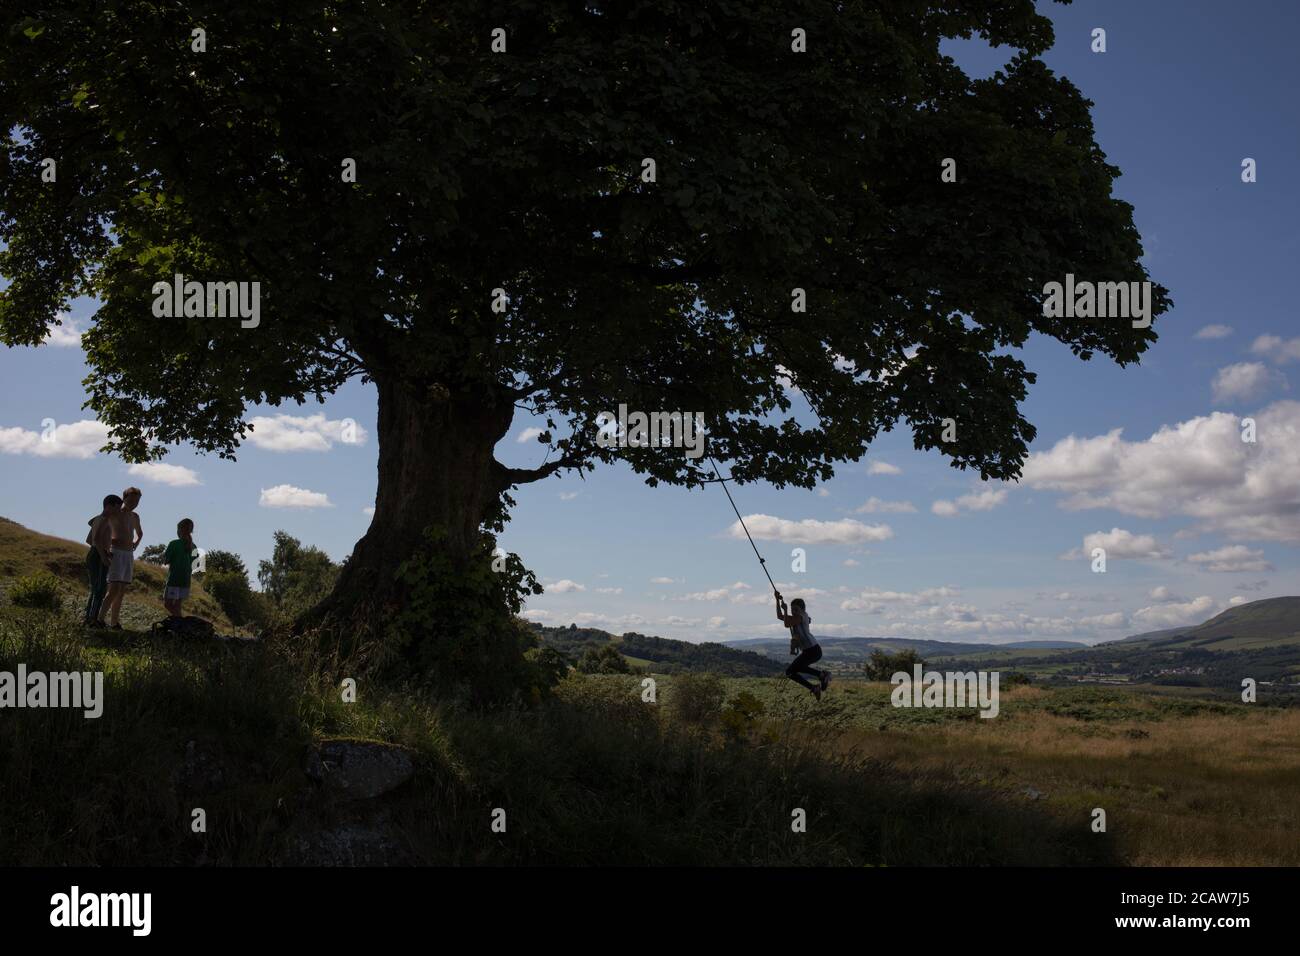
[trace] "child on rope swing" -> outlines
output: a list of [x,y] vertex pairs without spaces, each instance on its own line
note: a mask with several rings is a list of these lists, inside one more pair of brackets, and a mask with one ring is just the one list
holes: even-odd
[[[831,672],[814,669],[810,666],[822,658],[822,649],[809,630],[810,618],[807,613],[805,603],[801,598],[794,599],[787,609],[781,594],[778,590],[775,594],[777,604],[776,615],[791,632],[791,653],[798,655],[785,671],[787,676],[804,686],[820,701],[822,692],[826,691],[831,679]],[[817,680],[816,684],[806,678],[804,674],[812,674]]]

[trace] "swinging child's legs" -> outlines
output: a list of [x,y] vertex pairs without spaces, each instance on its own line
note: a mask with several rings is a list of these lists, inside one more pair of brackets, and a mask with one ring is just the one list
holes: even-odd
[[816,685],[803,676],[805,673],[814,675],[820,683],[822,676],[822,672],[809,666],[822,658],[822,648],[818,645],[801,652],[787,668],[785,672],[787,676],[799,683],[810,691],[815,692],[821,689],[820,684]]

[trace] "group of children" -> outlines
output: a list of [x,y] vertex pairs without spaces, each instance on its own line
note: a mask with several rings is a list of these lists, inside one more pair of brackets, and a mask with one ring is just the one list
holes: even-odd
[[[90,592],[85,612],[85,626],[121,631],[120,612],[123,599],[133,579],[135,550],[143,539],[142,524],[136,511],[142,496],[140,489],[130,486],[121,496],[109,495],[103,499],[101,513],[90,519],[86,542],[89,546],[86,563]],[[177,538],[167,545],[163,558],[169,569],[163,595],[164,604],[170,616],[181,617],[183,600],[189,597],[195,547],[192,536],[195,523],[186,517],[177,524]]]
[[[110,495],[103,499],[103,511],[88,521],[90,528],[86,541],[90,548],[85,561],[91,591],[85,613],[85,625],[122,631],[119,618],[123,598],[133,578],[134,553],[143,538],[142,524],[136,510],[142,496],[140,489],[131,486],[120,496]],[[779,591],[775,593],[777,618],[791,631],[791,653],[798,655],[785,671],[786,675],[811,691],[818,700],[831,682],[831,672],[814,669],[811,665],[821,659],[822,650],[809,628],[811,621],[802,598],[793,600],[788,609]],[[182,602],[189,597],[194,555],[198,554],[193,539],[194,522],[186,517],[177,524],[177,537],[167,545],[163,557],[169,569],[163,595],[164,604],[171,617],[182,617]],[[813,675],[815,682],[808,679],[805,674]]]

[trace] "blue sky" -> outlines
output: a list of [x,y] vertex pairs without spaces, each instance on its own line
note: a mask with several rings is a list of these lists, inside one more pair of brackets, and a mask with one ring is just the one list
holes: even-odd
[[[1294,287],[1300,251],[1300,134],[1294,97],[1300,75],[1293,47],[1300,16],[1292,0],[1241,2],[1147,1],[1040,4],[1057,24],[1057,42],[1045,59],[1093,100],[1098,141],[1123,174],[1116,192],[1134,205],[1152,276],[1170,289],[1176,304],[1157,324],[1160,340],[1139,366],[1123,370],[1101,359],[1082,364],[1053,340],[1032,339],[1021,356],[1039,376],[1024,409],[1039,433],[1021,483],[983,485],[933,453],[915,452],[907,428],[884,435],[868,456],[814,492],[746,485],[733,491],[759,542],[786,597],[805,595],[816,634],[893,636],[994,642],[1040,639],[1103,640],[1198,621],[1244,600],[1300,592],[1300,394],[1300,333]],[[101,433],[83,409],[85,367],[72,330],[87,327],[96,304],[78,301],[65,331],[40,348],[0,349],[0,514],[38,530],[78,540],[103,494],[139,484],[146,543],[167,541],[179,517],[193,517],[199,545],[238,551],[251,566],[270,554],[272,531],[281,528],[341,559],[365,531],[375,489],[374,389],[352,382],[324,405],[249,410],[271,420],[233,463],[177,448],[162,469],[133,475],[122,461],[94,453]],[[616,466],[525,486],[501,544],[520,555],[549,588],[528,604],[527,615],[548,624],[580,624],[700,641],[765,636],[777,633],[765,581],[720,489],[647,488],[628,468]],[[496,453],[507,465],[536,466],[545,449],[520,438],[532,423],[521,417]],[[1006,52],[971,43],[950,47],[969,72],[984,74],[1006,61]],[[1108,549],[1107,573],[1095,574],[1082,554],[1098,544]],[[1258,183],[1240,182],[1244,157],[1258,162]],[[1107,30],[1107,53],[1091,53],[1091,30]],[[1240,420],[1257,420],[1257,442],[1241,441]],[[791,571],[791,548],[806,551],[807,571]],[[61,427],[53,444],[39,440],[46,419]],[[339,441],[346,420],[359,423],[354,442]]]

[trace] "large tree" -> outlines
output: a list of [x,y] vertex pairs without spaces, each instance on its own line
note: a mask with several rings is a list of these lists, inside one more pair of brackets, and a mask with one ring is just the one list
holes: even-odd
[[[1071,274],[1096,281],[1146,280],[1131,207],[1111,194],[1117,172],[1095,143],[1089,101],[1038,58],[1053,41],[1052,24],[1027,0],[508,0],[321,0],[288,4],[251,0],[8,0],[0,14],[0,219],[3,341],[38,344],[72,296],[93,295],[101,305],[86,337],[88,404],[111,429],[111,449],[132,461],[158,457],[178,441],[231,457],[246,433],[249,404],[322,400],[355,375],[378,387],[378,488],[373,522],[348,561],[328,607],[358,607],[374,621],[404,597],[395,572],[424,528],[440,528],[447,554],[469,561],[485,525],[500,526],[514,486],[621,457],[651,482],[691,485],[708,476],[682,449],[600,447],[594,420],[614,408],[703,412],[710,450],[738,480],[810,486],[863,454],[880,430],[908,424],[916,442],[987,478],[1015,478],[1035,432],[1019,410],[1034,375],[1014,353],[1034,331],[1058,339],[1084,360],[1098,352],[1122,364],[1136,361],[1156,336],[1125,321],[1044,317],[1043,286]],[[261,282],[261,324],[245,329],[237,318],[154,318],[152,286],[179,273],[192,280]],[[537,469],[506,468],[493,454],[519,408],[544,415],[549,456]],[[944,38],[977,36],[1009,50],[1005,69],[975,80],[939,51]],[[943,160],[955,160],[956,182],[943,182]],[[793,289],[805,290],[807,311],[793,310]],[[946,418],[956,419],[955,441],[942,440]]]

